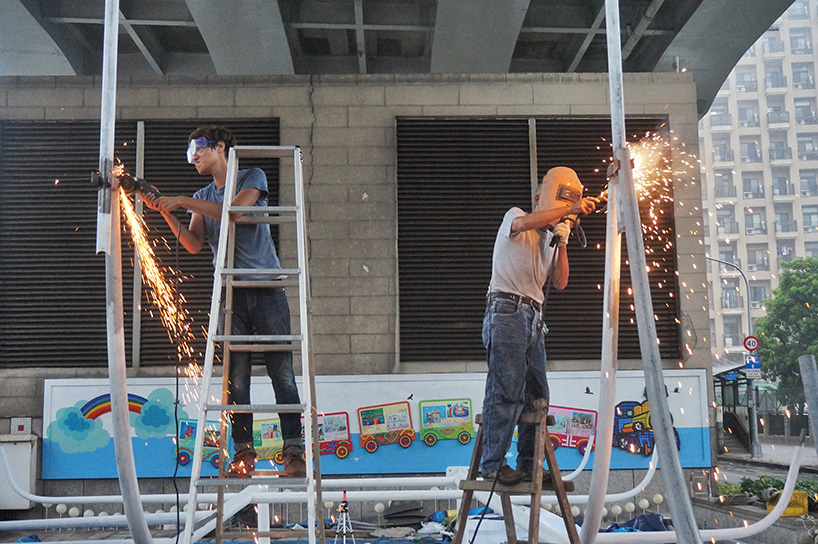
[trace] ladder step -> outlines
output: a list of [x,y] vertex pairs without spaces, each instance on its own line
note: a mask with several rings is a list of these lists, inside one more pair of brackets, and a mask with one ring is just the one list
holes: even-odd
[[298,269],[278,269],[234,268],[224,268],[221,273],[224,275],[276,275],[280,276],[285,275],[298,275],[301,271]]
[[300,347],[287,344],[230,344],[229,348],[231,352],[253,352],[257,353],[270,352],[288,352],[297,353],[301,352]]
[[280,278],[282,279],[270,280],[233,280],[230,284],[234,287],[261,288],[295,287],[299,285],[299,280],[296,278]]
[[[494,486],[494,493],[504,492],[513,495],[530,495],[536,491],[534,483],[529,481],[512,486],[506,486],[499,483],[495,485],[493,480],[460,480],[460,490],[481,491],[490,492]],[[574,491],[574,481],[563,481],[566,492]],[[553,481],[549,481],[541,487],[543,491],[554,489]]]
[[208,404],[204,404],[204,410],[209,412],[214,411],[247,413],[264,412],[289,413],[303,413],[306,408],[306,404]]
[[[521,414],[518,423],[538,425],[541,417],[538,413],[531,412]],[[556,420],[554,416],[548,415],[546,419],[546,426],[552,426],[556,424]],[[475,424],[479,425],[483,425],[483,415],[478,413],[475,417]]]
[[249,342],[253,343],[270,342],[300,342],[303,338],[299,335],[230,335],[222,334],[220,335],[214,335],[212,339],[216,342]]

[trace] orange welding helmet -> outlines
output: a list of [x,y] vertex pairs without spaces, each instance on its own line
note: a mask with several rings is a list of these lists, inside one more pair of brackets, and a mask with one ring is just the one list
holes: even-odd
[[538,205],[539,209],[544,210],[553,208],[573,205],[581,199],[584,188],[575,171],[571,168],[559,166],[550,169],[543,178],[539,193],[539,201]]

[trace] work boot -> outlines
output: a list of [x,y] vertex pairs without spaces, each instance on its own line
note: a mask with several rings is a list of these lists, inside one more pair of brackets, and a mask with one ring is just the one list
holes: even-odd
[[508,465],[503,465],[498,471],[493,471],[483,478],[487,480],[495,480],[502,485],[511,486],[519,484],[524,478],[524,473],[520,471],[513,469]]
[[296,448],[285,451],[283,455],[284,472],[289,477],[298,478],[302,478],[306,477],[306,464],[302,457],[304,453]]
[[233,457],[228,467],[227,474],[230,476],[242,478],[251,476],[255,469],[255,461],[256,451],[251,447],[247,448],[243,448],[234,453]]

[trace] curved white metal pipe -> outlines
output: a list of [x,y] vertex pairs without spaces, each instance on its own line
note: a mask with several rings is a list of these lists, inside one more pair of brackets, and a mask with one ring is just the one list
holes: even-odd
[[[79,517],[73,518],[67,517],[31,520],[18,520],[0,521],[0,531],[9,530],[42,530],[70,528],[128,527],[128,519],[126,515],[118,514],[109,516]],[[176,524],[177,516],[176,512],[164,512],[160,513],[145,513],[146,524],[154,526]],[[196,511],[197,521],[206,518],[213,511]],[[184,523],[184,512],[180,517],[180,521]]]
[[[590,485],[590,490],[599,490],[588,502],[585,515],[588,522],[583,524],[580,534],[581,540],[586,544],[593,544],[595,532],[591,531],[589,527],[598,527],[601,522],[604,503],[603,493],[607,491],[611,456],[614,420],[616,382],[616,374],[618,366],[618,336],[622,241],[619,226],[618,188],[615,173],[610,179],[608,190],[608,209],[606,227],[606,255],[603,327],[600,380],[600,393],[596,434],[602,437],[601,446],[598,442]],[[655,467],[655,449],[652,466]]]
[[[633,497],[644,490],[655,475],[657,464],[657,453],[654,449],[648,470],[642,480],[634,487],[630,490],[618,493],[610,494],[606,494],[602,496],[601,504],[608,502],[615,502],[628,499]],[[570,502],[574,504],[590,504],[589,495],[570,495]],[[543,495],[540,501],[544,504],[555,504],[558,502],[555,495]],[[525,504],[529,501],[526,496],[511,496],[511,502],[517,504]],[[586,520],[587,518],[587,509],[586,511]]]
[[591,435],[589,439],[588,443],[586,447],[585,453],[578,467],[574,471],[562,478],[564,482],[565,481],[571,481],[583,471],[588,461],[595,442],[596,435]]
[[[700,536],[702,542],[714,542],[727,540],[742,539],[765,531],[777,521],[788,505],[794,489],[802,460],[804,448],[803,444],[795,450],[784,488],[775,507],[763,518],[757,522],[743,527],[707,530],[700,530]],[[677,542],[676,531],[656,531],[658,532],[630,533],[599,533],[597,540],[602,544],[667,544]]]

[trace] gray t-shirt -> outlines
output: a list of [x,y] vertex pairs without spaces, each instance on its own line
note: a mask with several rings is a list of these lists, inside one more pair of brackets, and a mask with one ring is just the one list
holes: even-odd
[[527,296],[539,302],[543,301],[543,291],[554,249],[549,244],[553,236],[553,232],[534,229],[511,234],[511,229],[514,218],[527,215],[522,209],[514,207],[507,211],[497,233],[493,252],[491,280],[489,286],[489,293],[498,291]]
[[[251,268],[280,269],[280,262],[271,235],[269,224],[237,224],[234,260],[234,268]],[[254,188],[259,190],[261,194],[253,206],[266,207],[267,203],[268,188],[266,176],[258,167],[245,170],[240,170],[237,175],[237,185],[236,194],[247,188]],[[221,221],[203,216],[207,239],[213,253],[213,263],[215,268]],[[193,198],[223,203],[224,199],[224,187],[216,187],[215,180],[208,185],[194,193]],[[236,278],[261,280],[274,279],[278,276],[262,275],[246,275]]]

